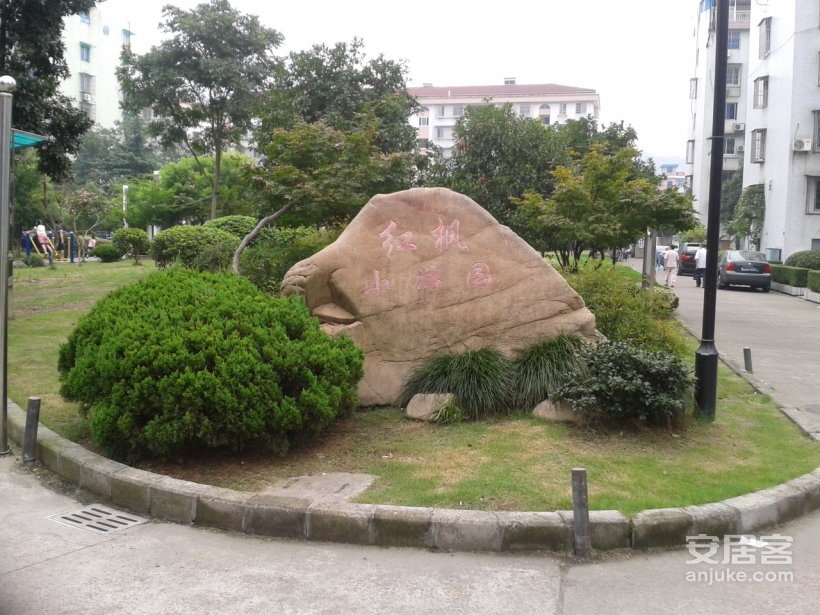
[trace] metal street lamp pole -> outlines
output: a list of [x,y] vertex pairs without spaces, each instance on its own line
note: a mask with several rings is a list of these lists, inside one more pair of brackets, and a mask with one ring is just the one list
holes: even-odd
[[0,308],[2,315],[0,326],[0,456],[10,455],[7,430],[8,410],[7,363],[8,287],[9,265],[10,176],[12,132],[12,93],[16,86],[16,82],[11,76],[1,76],[0,81],[0,278]]
[[711,147],[710,178],[707,217],[707,259],[704,280],[704,299],[701,342],[695,356],[695,399],[701,416],[708,420],[714,420],[717,392],[718,351],[715,345],[715,321],[717,290],[717,272],[721,187],[723,164],[728,32],[729,0],[716,0],[717,10],[715,45],[714,90]]

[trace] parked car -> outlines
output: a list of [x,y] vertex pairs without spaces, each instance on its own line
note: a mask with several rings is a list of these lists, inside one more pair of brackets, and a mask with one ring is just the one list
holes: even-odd
[[760,289],[764,292],[769,292],[771,287],[771,268],[763,253],[743,250],[727,250],[720,255],[718,265],[718,288],[726,288],[732,285],[742,285]]
[[696,265],[695,256],[700,244],[696,243],[686,243],[679,248],[679,252],[678,275],[693,275]]

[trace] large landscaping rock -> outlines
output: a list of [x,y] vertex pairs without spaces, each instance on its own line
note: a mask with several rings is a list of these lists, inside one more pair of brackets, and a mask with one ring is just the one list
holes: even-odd
[[361,405],[393,404],[413,369],[439,352],[461,352],[491,346],[510,356],[523,347],[564,333],[597,340],[594,317],[564,279],[535,250],[468,197],[442,188],[421,188],[373,197],[332,245],[293,266],[282,283],[283,294],[303,294],[308,307],[331,335],[348,334],[365,353],[364,378],[358,387]]

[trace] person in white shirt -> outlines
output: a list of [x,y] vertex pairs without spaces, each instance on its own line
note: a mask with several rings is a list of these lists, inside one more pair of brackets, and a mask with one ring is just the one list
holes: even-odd
[[675,245],[670,245],[669,249],[664,254],[664,270],[665,276],[664,281],[664,285],[669,287],[674,288],[676,280],[679,256]]
[[704,281],[704,275],[706,267],[707,253],[705,244],[701,243],[694,256],[695,262],[695,269],[693,273],[693,278],[697,287],[701,287],[702,281]]

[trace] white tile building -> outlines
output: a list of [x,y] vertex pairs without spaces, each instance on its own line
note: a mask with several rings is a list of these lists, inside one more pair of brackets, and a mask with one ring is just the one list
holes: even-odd
[[487,104],[487,100],[496,105],[512,104],[514,111],[522,116],[540,119],[545,124],[562,123],[568,120],[588,116],[599,117],[600,103],[599,95],[592,89],[551,84],[519,85],[514,78],[504,78],[504,85],[474,86],[455,86],[435,87],[431,84],[408,88],[408,92],[418,100],[422,107],[420,114],[411,116],[410,121],[417,131],[421,144],[430,143],[442,148],[445,156],[449,156],[454,145],[453,132],[455,125],[468,106]]
[[102,4],[86,13],[67,17],[64,21],[63,40],[65,47],[65,57],[71,75],[60,86],[61,92],[76,101],[78,107],[82,109],[100,126],[110,128],[123,117],[119,105],[121,96],[115,72],[119,64],[122,47],[130,42],[131,33],[128,27],[114,11],[106,11],[106,4]]
[[[796,251],[820,248],[820,5],[817,0],[769,0],[765,2],[746,0],[730,0],[726,95],[725,142],[723,157],[724,178],[738,169],[742,160],[744,186],[759,184],[764,185],[766,213],[762,223],[760,249],[768,253],[772,259],[784,259]],[[697,48],[695,75],[691,80],[690,95],[692,103],[691,138],[687,145],[686,171],[687,183],[696,199],[696,205],[705,221],[708,202],[712,124],[714,48],[716,9],[712,0],[700,0],[698,25],[695,32]]]

